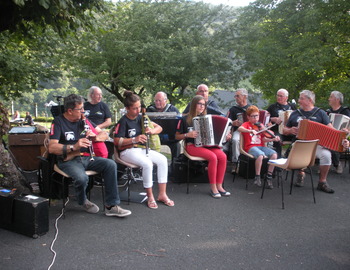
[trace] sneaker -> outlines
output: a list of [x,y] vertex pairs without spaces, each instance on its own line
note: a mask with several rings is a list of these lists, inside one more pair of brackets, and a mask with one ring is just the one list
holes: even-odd
[[272,181],[271,178],[270,180],[268,176],[267,181],[267,187],[265,188],[269,189],[273,189]]
[[131,211],[129,210],[124,209],[117,205],[116,205],[109,209],[106,208],[105,211],[106,216],[111,216],[124,217],[130,215],[131,215]]
[[83,209],[84,207],[85,211],[89,213],[94,214],[99,212],[99,207],[95,204],[91,202],[87,199],[86,199],[84,204],[83,205]]
[[297,178],[297,182],[296,180],[295,186],[299,187],[303,187],[304,186],[305,172],[299,172]]
[[254,185],[258,185],[256,186],[261,187],[261,181],[260,176],[256,176],[255,178]]
[[334,190],[331,188],[329,186],[327,182],[320,182],[317,187],[317,191],[318,190],[328,193],[334,193]]
[[335,168],[337,174],[342,174],[343,172],[343,167],[341,163],[338,163],[340,164],[336,167]]

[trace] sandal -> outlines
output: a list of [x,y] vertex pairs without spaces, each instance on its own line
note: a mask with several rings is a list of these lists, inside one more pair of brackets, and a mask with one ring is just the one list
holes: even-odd
[[157,201],[152,200],[154,201],[147,201],[147,204],[149,208],[153,209],[157,209],[158,207],[158,206],[156,202]]
[[167,206],[172,207],[176,204],[173,203],[175,202],[168,198],[165,200],[159,200],[157,201],[163,203]]

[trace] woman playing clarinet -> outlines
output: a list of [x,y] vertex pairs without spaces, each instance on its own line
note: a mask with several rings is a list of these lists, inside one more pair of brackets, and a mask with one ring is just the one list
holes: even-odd
[[142,167],[143,186],[146,190],[148,199],[147,203],[149,208],[154,209],[158,208],[152,189],[153,183],[152,179],[153,171],[153,164],[157,164],[157,172],[159,188],[159,193],[157,198],[157,202],[161,202],[168,206],[174,206],[174,202],[167,196],[166,190],[168,171],[168,165],[167,158],[162,154],[151,149],[146,149],[148,135],[159,134],[163,128],[152,121],[154,128],[144,127],[146,134],[142,134],[142,125],[141,104],[140,97],[130,91],[125,91],[124,96],[124,105],[127,112],[119,121],[116,126],[114,137],[114,143],[120,152],[120,158],[125,161]]
[[208,176],[211,190],[210,193],[213,198],[221,198],[221,196],[229,196],[232,194],[230,192],[226,191],[223,187],[224,176],[226,171],[227,159],[226,155],[220,148],[214,147],[207,148],[203,147],[196,147],[194,144],[194,138],[197,138],[198,132],[193,130],[193,118],[197,116],[204,115],[206,114],[206,103],[204,97],[197,94],[192,100],[190,106],[189,113],[186,115],[179,121],[175,138],[178,140],[185,140],[185,146],[186,150],[190,155],[194,156],[201,157],[208,161]]

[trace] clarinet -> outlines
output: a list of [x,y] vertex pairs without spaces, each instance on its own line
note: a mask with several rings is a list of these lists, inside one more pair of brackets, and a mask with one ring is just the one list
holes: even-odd
[[[87,138],[91,141],[90,142],[88,149],[90,156],[90,161],[94,161],[94,157],[95,155],[93,147],[91,138],[89,137]],[[90,129],[90,127],[86,121],[86,118],[84,114],[82,116],[82,120],[84,124],[84,134],[86,134]]]
[[144,132],[147,137],[146,144],[146,156],[149,156],[149,144],[150,136],[147,132],[146,134],[146,128],[147,128],[149,124],[148,119],[146,116],[145,112],[143,110],[142,115],[143,119],[144,131]]

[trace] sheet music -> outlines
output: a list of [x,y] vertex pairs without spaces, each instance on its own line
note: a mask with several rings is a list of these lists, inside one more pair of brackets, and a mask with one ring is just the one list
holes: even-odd
[[287,159],[285,158],[279,158],[281,159],[269,160],[270,163],[279,164],[277,165],[282,165],[286,163],[287,161]]

